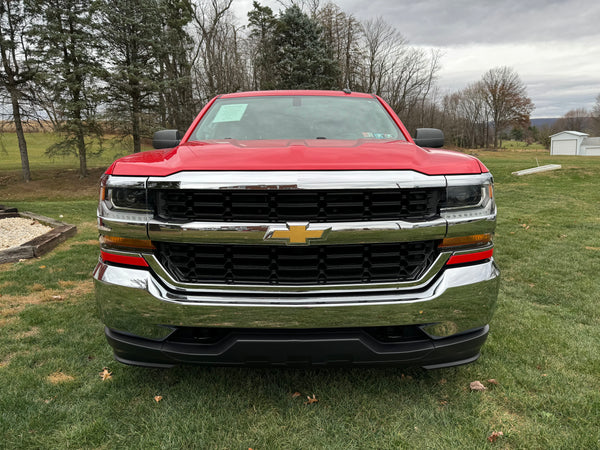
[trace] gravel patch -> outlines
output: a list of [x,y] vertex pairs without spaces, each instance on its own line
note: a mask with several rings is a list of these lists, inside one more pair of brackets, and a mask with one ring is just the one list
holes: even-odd
[[27,242],[52,230],[53,229],[34,220],[26,218],[16,217],[14,218],[8,218],[0,219],[0,250],[17,247]]

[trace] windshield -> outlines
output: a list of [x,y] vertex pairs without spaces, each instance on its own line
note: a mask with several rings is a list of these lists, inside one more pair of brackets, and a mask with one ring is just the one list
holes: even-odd
[[401,131],[376,98],[356,98],[328,96],[263,96],[261,97],[246,97],[223,99],[217,99],[195,129],[190,139],[195,141],[231,139],[242,140],[316,139],[337,139],[342,140],[373,139],[406,140]]

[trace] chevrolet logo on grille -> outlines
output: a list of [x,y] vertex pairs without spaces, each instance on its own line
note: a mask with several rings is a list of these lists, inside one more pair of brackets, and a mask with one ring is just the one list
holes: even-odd
[[325,238],[327,233],[330,229],[330,227],[319,228],[319,226],[312,227],[309,231],[309,224],[286,224],[286,230],[278,227],[269,227],[264,238],[266,240],[285,240],[289,244],[307,244],[311,240]]

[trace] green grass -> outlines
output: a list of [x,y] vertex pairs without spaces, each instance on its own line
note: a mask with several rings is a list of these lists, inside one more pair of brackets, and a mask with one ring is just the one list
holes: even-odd
[[[26,139],[30,164],[31,169],[44,168],[79,169],[79,160],[74,156],[61,156],[50,158],[45,153],[46,149],[59,139],[55,133],[41,133],[26,133]],[[88,156],[88,167],[96,167],[107,166],[116,158],[130,153],[132,146],[128,139],[122,140],[108,135],[103,144],[103,151],[97,156],[92,155],[100,150],[97,145],[92,145],[88,151],[91,156]],[[0,170],[21,170],[21,162],[16,133],[0,133]],[[142,148],[146,150],[152,147],[147,145]]]
[[[134,368],[115,363],[104,339],[102,324],[97,320],[90,276],[98,255],[95,225],[95,196],[54,201],[44,192],[39,198],[12,196],[10,205],[77,224],[80,233],[41,259],[0,266],[0,448],[229,448],[234,449],[303,448],[507,448],[596,448],[600,447],[599,410],[600,283],[600,190],[596,189],[600,171],[600,158],[571,157],[551,158],[544,152],[479,152],[479,156],[493,172],[499,212],[495,254],[503,275],[497,311],[491,324],[491,333],[479,362],[463,367],[427,372],[416,369],[241,369],[184,367],[168,370]],[[510,172],[536,166],[555,162],[564,165],[561,170],[517,178]],[[470,392],[468,383],[478,379],[489,387],[486,392]],[[98,374],[106,366],[114,373],[111,380],[102,382]],[[486,439],[495,430],[505,434],[493,444]],[[315,394],[319,403],[305,405],[306,396]],[[153,400],[156,394],[164,398],[158,403]],[[493,377],[499,385],[485,382]]]
[[544,150],[545,148],[543,145],[537,142],[528,145],[525,141],[506,140],[502,140],[502,149],[513,150],[524,150],[528,151],[533,150]]

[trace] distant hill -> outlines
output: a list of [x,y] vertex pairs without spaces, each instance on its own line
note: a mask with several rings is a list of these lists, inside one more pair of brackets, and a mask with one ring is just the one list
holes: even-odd
[[530,122],[531,126],[534,126],[538,128],[545,127],[552,127],[554,124],[559,118],[537,118],[533,119],[530,119]]

